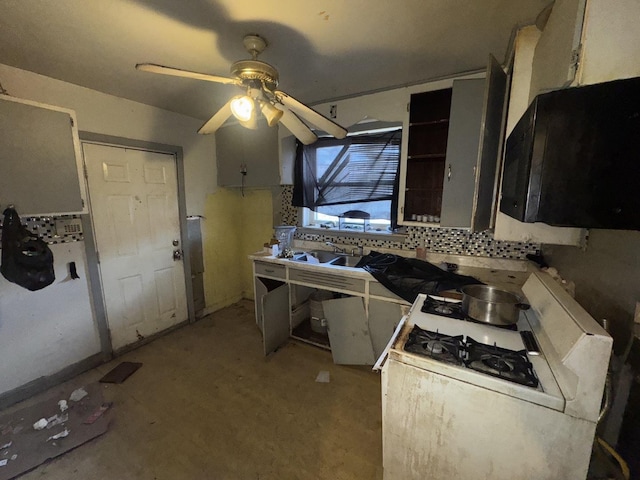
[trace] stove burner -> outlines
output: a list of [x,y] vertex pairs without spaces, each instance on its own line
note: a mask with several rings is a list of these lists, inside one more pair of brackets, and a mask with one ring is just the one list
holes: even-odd
[[427,343],[422,346],[432,353],[437,355],[442,353],[444,349],[443,343],[435,340],[434,340],[426,342]]
[[510,362],[498,356],[489,354],[491,355],[483,355],[480,360],[488,367],[498,372],[504,373],[505,372],[511,372],[515,370],[513,363]]
[[413,353],[429,357],[444,362],[459,365],[463,365],[462,355],[463,351],[463,336],[450,336],[421,329],[420,327],[414,326],[407,339],[404,346],[404,350]]
[[462,320],[466,316],[462,311],[462,306],[460,302],[449,301],[445,300],[437,299],[428,295],[425,300],[421,309],[422,312],[434,314]]
[[434,311],[440,314],[447,315],[449,315],[453,313],[453,308],[447,305],[439,305],[434,307]]
[[533,372],[533,368],[526,356],[526,351],[524,350],[518,352],[502,348],[495,345],[486,345],[467,337],[465,342],[468,356],[464,363],[468,368],[523,385],[535,388],[538,386],[538,380]]
[[421,311],[425,313],[433,314],[480,324],[491,327],[516,331],[518,330],[516,324],[508,325],[494,325],[474,320],[463,312],[461,302],[444,300],[445,299],[437,299],[431,296],[427,295],[422,307],[421,306]]

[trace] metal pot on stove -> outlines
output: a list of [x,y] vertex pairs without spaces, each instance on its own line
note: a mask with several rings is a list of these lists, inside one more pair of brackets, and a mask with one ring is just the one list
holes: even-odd
[[518,296],[506,291],[500,290],[492,286],[486,285],[467,285],[461,288],[462,297],[462,311],[474,320],[484,323],[501,326],[508,326],[517,323],[519,317],[520,311],[530,308],[528,304],[521,302]]

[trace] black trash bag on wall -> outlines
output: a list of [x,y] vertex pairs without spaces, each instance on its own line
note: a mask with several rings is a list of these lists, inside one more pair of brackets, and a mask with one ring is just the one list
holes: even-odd
[[28,230],[23,226],[15,209],[8,208],[3,212],[4,216],[2,232],[2,250],[0,272],[7,280],[33,291],[39,290],[51,284],[55,279],[53,254],[46,243]]

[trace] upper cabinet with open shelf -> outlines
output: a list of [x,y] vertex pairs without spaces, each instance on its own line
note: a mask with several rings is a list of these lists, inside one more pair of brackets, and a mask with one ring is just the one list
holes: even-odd
[[411,94],[408,125],[408,137],[402,158],[400,186],[399,217],[401,224],[439,223],[440,226],[466,228],[479,231],[489,228],[495,204],[496,170],[502,138],[503,112],[505,101],[506,75],[496,60],[491,56],[486,78],[455,79],[451,88]]

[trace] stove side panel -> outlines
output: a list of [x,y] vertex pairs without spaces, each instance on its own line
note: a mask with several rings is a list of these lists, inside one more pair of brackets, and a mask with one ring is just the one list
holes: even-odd
[[585,480],[595,429],[594,423],[572,417],[557,411],[405,364],[390,358],[386,367],[386,399],[383,415],[383,460],[385,480],[408,479],[416,480],[454,478],[461,480],[511,480],[515,478],[534,478],[538,480]]

